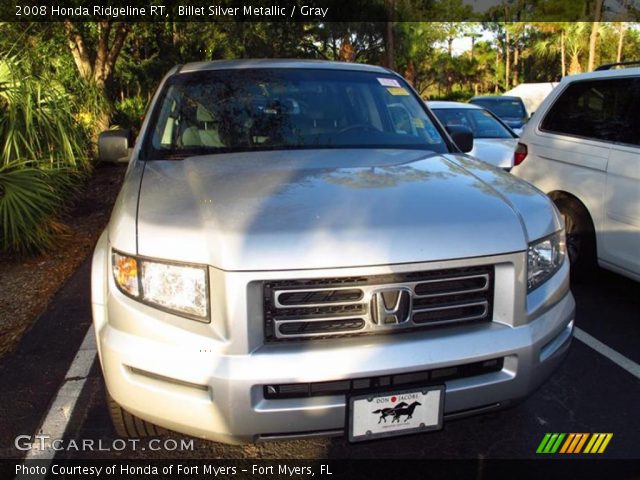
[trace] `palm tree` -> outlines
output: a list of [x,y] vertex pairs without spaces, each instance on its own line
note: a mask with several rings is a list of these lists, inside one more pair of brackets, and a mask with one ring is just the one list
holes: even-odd
[[537,41],[533,46],[534,53],[542,57],[559,56],[561,65],[561,76],[563,77],[567,75],[566,58],[566,38],[569,22],[538,22],[533,24],[535,29],[546,35],[543,38]]
[[584,51],[585,38],[588,31],[589,24],[586,22],[574,22],[569,24],[567,29],[566,44],[570,61],[568,74],[582,73],[582,67],[580,59]]

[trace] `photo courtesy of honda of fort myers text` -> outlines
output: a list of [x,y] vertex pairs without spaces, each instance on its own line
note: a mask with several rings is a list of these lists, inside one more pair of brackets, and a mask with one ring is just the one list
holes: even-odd
[[507,475],[585,478],[634,478],[640,474],[640,417],[633,415],[640,401],[640,297],[638,168],[640,132],[634,114],[640,106],[640,2],[615,0],[429,1],[407,0],[254,2],[222,1],[82,3],[68,2],[16,2],[0,5],[0,417],[0,478],[356,478],[500,478]]

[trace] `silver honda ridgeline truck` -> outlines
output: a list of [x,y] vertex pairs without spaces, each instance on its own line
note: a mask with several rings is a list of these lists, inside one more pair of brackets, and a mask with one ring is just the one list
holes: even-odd
[[94,250],[92,277],[93,320],[111,414],[118,434],[132,436],[153,435],[165,428],[216,441],[233,443],[342,433],[354,441],[439,429],[449,419],[504,407],[534,390],[548,377],[567,352],[572,335],[574,312],[562,221],[548,197],[522,181],[460,152],[472,149],[471,131],[459,126],[445,130],[401,76],[380,67],[343,63],[268,60],[197,63],[173,68],[161,82],[132,150],[123,131],[109,131],[99,138],[101,159],[130,161],[110,222]]

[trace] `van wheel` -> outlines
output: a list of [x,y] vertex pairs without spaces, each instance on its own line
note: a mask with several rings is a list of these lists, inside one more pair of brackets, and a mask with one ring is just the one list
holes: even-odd
[[167,434],[167,430],[143,420],[131,414],[120,407],[105,389],[106,400],[111,420],[117,435],[124,438],[137,438],[161,436]]
[[594,229],[592,221],[586,209],[578,202],[570,198],[560,198],[555,200],[555,204],[563,217],[565,224],[567,252],[570,260],[572,278],[576,279],[587,278],[594,271],[596,264],[596,245]]

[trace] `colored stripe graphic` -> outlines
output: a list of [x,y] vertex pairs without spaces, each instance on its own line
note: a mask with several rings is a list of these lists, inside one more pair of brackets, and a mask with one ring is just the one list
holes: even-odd
[[603,434],[598,434],[598,438],[597,438],[596,442],[592,448],[590,453],[597,453],[598,450],[601,444],[604,439],[605,435]]
[[550,432],[549,434],[548,432],[543,438],[536,451],[536,453],[543,453],[544,448],[546,444],[551,436]]
[[582,434],[574,434],[574,439],[569,447],[567,451],[567,453],[574,453],[576,447],[578,443],[581,439],[582,438]]
[[597,439],[598,435],[599,434],[593,434],[585,450],[585,453],[591,453],[591,450],[593,446]]
[[603,453],[611,440],[613,436],[613,434],[612,433],[608,433],[607,432],[606,437],[601,446],[598,452],[596,452],[600,454]]
[[593,434],[592,438],[587,446],[584,453],[599,454],[603,453],[608,445],[613,435],[612,433],[600,433],[596,434]]
[[590,434],[587,433],[581,433],[581,438],[576,446],[576,447],[573,453],[581,453],[581,451]]
[[602,454],[606,449],[613,436],[613,433],[568,433],[546,433],[537,448],[536,453],[541,454],[553,454],[557,453],[562,454]]
[[567,450],[571,444],[574,439],[576,435],[575,433],[571,433],[568,437],[561,449],[559,453],[563,454],[566,453]]
[[556,453],[566,435],[565,433],[547,433],[543,438],[536,451],[536,453],[552,454]]
[[554,433],[549,440],[543,452],[544,453],[554,453],[551,451],[559,434],[555,433]]
[[550,453],[556,453],[561,444],[562,440],[564,439],[566,434],[564,433],[560,433],[555,443],[551,449]]

